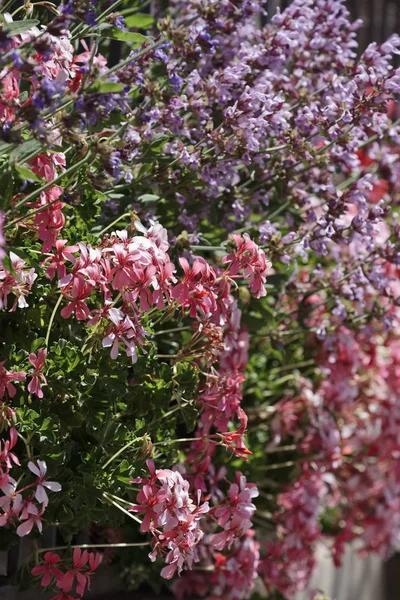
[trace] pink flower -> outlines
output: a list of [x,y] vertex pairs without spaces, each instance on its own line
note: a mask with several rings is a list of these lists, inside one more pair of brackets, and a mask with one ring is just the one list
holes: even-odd
[[0,104],[0,120],[2,124],[6,121],[12,122],[15,117],[15,112],[19,104],[18,98],[20,93],[19,84],[19,73],[17,69],[10,70],[7,68],[1,71],[2,86],[2,90]]
[[70,298],[71,302],[61,310],[61,316],[64,318],[69,318],[74,311],[77,320],[87,320],[90,314],[90,310],[89,309],[84,301],[89,297],[92,291],[92,286],[87,283],[83,278],[75,277],[72,288],[72,293]]
[[36,395],[40,398],[43,398],[43,392],[41,388],[41,381],[45,384],[47,384],[47,381],[45,377],[41,372],[44,366],[46,360],[47,354],[47,349],[39,349],[38,354],[31,353],[29,356],[29,361],[36,370],[31,374],[32,378],[28,386],[28,391]]
[[216,275],[213,269],[201,258],[197,258],[191,268],[186,258],[180,258],[179,261],[184,272],[184,276],[181,282],[172,289],[172,296],[185,308],[190,308],[190,317],[195,318],[198,310],[207,315],[216,310],[216,294],[214,288],[216,280]]
[[76,598],[64,592],[61,592],[52,598],[51,600],[76,600]]
[[22,371],[18,372],[11,372],[7,371],[4,367],[5,361],[0,362],[0,398],[3,398],[6,392],[12,399],[16,393],[16,389],[12,382],[23,382],[26,378],[26,373]]
[[28,507],[24,509],[20,519],[27,519],[17,528],[16,533],[21,537],[27,535],[31,532],[33,527],[36,526],[40,533],[42,533],[43,526],[42,525],[42,517],[44,510],[39,511],[31,502]]
[[139,317],[136,313],[132,313],[130,316],[126,315],[121,311],[114,309],[110,309],[108,315],[113,324],[106,328],[106,335],[102,342],[102,347],[111,347],[110,355],[112,359],[116,359],[119,353],[119,342],[125,343],[126,355],[131,358],[133,365],[137,360],[137,347],[142,347],[145,341],[145,337],[146,333],[140,322]]
[[44,559],[46,564],[42,565],[38,565],[31,570],[32,575],[36,577],[42,575],[41,586],[46,587],[51,583],[52,575],[58,581],[64,574],[56,567],[54,565],[58,564],[61,560],[58,554],[50,552],[46,552],[44,555]]
[[[76,577],[77,583],[76,592],[82,596],[89,580],[86,575],[87,574],[81,572],[81,569],[86,566],[87,563],[90,558],[90,554],[85,550],[83,553],[79,548],[75,548],[73,555],[73,566],[57,582],[57,587],[65,592],[69,592],[72,588],[75,579]],[[98,565],[100,561],[92,557],[92,563],[89,568],[89,572],[92,572]],[[91,566],[95,567],[92,570]]]
[[74,264],[75,259],[72,253],[78,251],[78,246],[67,246],[67,240],[56,240],[55,245],[55,250],[52,255],[43,261],[42,265],[45,265],[48,261],[50,263],[46,271],[46,276],[51,279],[54,278],[56,271],[59,279],[63,279],[66,275],[65,261],[67,260]]
[[233,253],[223,258],[222,262],[229,265],[229,274],[235,276],[242,269],[244,278],[249,278],[250,290],[256,299],[266,295],[266,291],[264,286],[267,273],[272,265],[266,260],[265,253],[251,239],[246,233],[242,236],[236,233],[232,236],[236,247]]
[[79,582],[76,587],[76,591],[81,597],[84,593],[86,585],[90,589],[91,576],[100,564],[102,560],[102,554],[98,553],[89,553],[89,566],[88,570],[81,574],[85,577],[85,583]]
[[[2,483],[1,490],[5,496],[0,497],[0,507],[6,511],[10,509],[11,504],[14,500],[18,494],[16,496],[16,489],[17,483],[14,479],[7,475],[7,477],[2,477],[3,481]],[[22,495],[21,498],[22,501]]]
[[28,465],[29,470],[38,477],[37,481],[37,485],[35,495],[37,501],[41,503],[45,508],[48,504],[48,497],[46,492],[45,487],[50,490],[54,492],[58,492],[62,489],[61,485],[57,482],[51,481],[47,481],[45,477],[47,470],[47,464],[43,461],[39,460],[37,461],[38,467],[33,462],[29,462]]
[[189,482],[177,471],[172,471],[168,469],[156,470],[152,461],[148,460],[147,465],[150,472],[150,479],[136,478],[133,482],[141,484],[142,488],[137,497],[138,504],[132,506],[130,510],[134,512],[144,512],[145,516],[141,527],[142,531],[151,531],[154,537],[153,546],[153,551],[150,555],[151,560],[155,560],[157,554],[167,554],[165,558],[166,564],[161,573],[162,577],[169,579],[174,575],[176,571],[180,574],[185,564],[189,569],[199,558],[195,548],[204,535],[199,526],[199,522],[203,515],[209,511],[208,502],[196,507],[189,494]]
[[55,185],[40,194],[40,201],[32,203],[32,208],[41,208],[41,210],[34,215],[32,227],[37,231],[39,238],[43,241],[42,252],[50,252],[54,245],[59,234],[65,223],[65,217],[62,211],[65,204],[58,200],[64,191],[61,186]]
[[22,508],[23,500],[21,495],[17,494],[11,498],[12,502],[12,508],[9,504],[5,506],[6,512],[0,516],[0,527],[10,524],[14,525],[16,520],[20,518],[19,516]]
[[32,171],[38,175],[46,180],[46,182],[50,182],[54,180],[57,176],[56,167],[65,167],[66,161],[64,154],[55,152],[51,153],[48,152],[37,155],[31,162],[32,166]]
[[18,308],[25,308],[29,306],[25,298],[29,293],[37,277],[34,268],[30,269],[24,269],[26,262],[14,253],[10,251],[9,255],[15,274],[9,272],[4,267],[0,266],[0,309],[7,308],[8,301],[8,297],[11,293],[15,297],[14,302],[9,312],[14,312]]
[[12,460],[16,464],[20,466],[20,463],[18,457],[14,453],[10,452],[12,448],[16,445],[18,437],[17,431],[13,428],[9,431],[10,440],[3,441],[3,449],[0,440],[0,464],[5,463],[8,469],[12,468]]

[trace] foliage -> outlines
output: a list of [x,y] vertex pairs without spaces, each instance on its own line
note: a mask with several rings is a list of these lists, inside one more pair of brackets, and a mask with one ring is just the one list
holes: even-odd
[[[394,36],[380,47],[372,43],[360,58],[356,54],[356,28],[341,0],[296,0],[263,29],[258,26],[261,1],[172,1],[167,12],[157,1],[150,16],[141,2],[27,2],[19,7],[10,0],[1,13],[0,178],[0,430],[0,546],[6,550],[27,534],[34,541],[27,571],[60,600],[83,594],[101,560],[116,562],[130,587],[149,581],[157,589],[168,579],[178,600],[195,594],[206,599],[290,598],[307,585],[313,569],[315,545],[328,533],[335,562],[339,565],[345,544],[359,538],[363,552],[389,553],[397,540],[400,515],[399,421],[399,154],[400,126],[395,117],[400,72],[391,68],[392,55],[399,52],[400,37]],[[42,549],[42,527],[56,524],[64,541],[61,548]],[[81,531],[90,531],[93,542],[87,549],[74,542]]]

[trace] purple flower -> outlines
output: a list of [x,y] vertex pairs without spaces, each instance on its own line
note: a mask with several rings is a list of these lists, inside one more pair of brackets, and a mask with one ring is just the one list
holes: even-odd
[[172,74],[169,79],[171,86],[177,91],[179,91],[182,85],[183,81],[183,79],[179,76],[176,74]]
[[66,86],[65,82],[55,80],[51,80],[46,77],[44,77],[41,82],[40,86],[33,95],[32,100],[33,106],[40,111],[47,108],[51,109],[61,103],[65,92]]
[[113,19],[115,20],[113,21],[115,26],[122,31],[127,31],[127,29],[125,25],[125,20],[123,16],[121,15],[119,15]]

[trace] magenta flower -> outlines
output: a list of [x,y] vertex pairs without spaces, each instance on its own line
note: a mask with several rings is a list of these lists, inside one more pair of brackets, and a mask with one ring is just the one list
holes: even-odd
[[7,371],[4,367],[5,361],[0,362],[0,399],[3,398],[6,392],[12,399],[16,394],[16,389],[12,382],[23,382],[26,378],[26,373],[22,371],[18,372],[11,372]]
[[34,567],[31,571],[32,575],[36,577],[42,575],[41,586],[46,587],[51,583],[52,575],[57,581],[64,575],[55,565],[59,563],[61,560],[58,554],[50,552],[46,552],[44,555],[45,564]]
[[54,492],[58,492],[62,489],[61,485],[57,482],[51,481],[47,481],[45,477],[47,470],[47,464],[43,461],[39,460],[37,461],[38,467],[32,462],[28,462],[28,469],[38,477],[37,481],[37,485],[35,495],[36,498],[45,508],[48,504],[48,497],[46,492],[45,487],[50,490]]
[[41,388],[41,381],[43,384],[47,384],[47,380],[41,371],[42,371],[46,360],[47,354],[47,349],[39,349],[38,354],[31,353],[29,356],[29,361],[36,370],[31,374],[32,378],[28,386],[28,391],[33,394],[34,394],[40,398],[43,398],[43,392]]

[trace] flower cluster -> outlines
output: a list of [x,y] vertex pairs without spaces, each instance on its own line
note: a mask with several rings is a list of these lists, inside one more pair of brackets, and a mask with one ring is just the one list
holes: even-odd
[[134,512],[145,513],[141,526],[141,530],[151,532],[153,536],[153,550],[150,557],[154,561],[158,555],[165,555],[166,566],[161,570],[161,575],[167,579],[171,579],[175,573],[180,574],[184,566],[190,569],[194,563],[199,561],[196,547],[204,535],[199,523],[203,515],[209,511],[209,506],[207,502],[196,506],[189,495],[189,484],[178,471],[172,471],[168,469],[156,470],[152,461],[148,460],[147,464],[150,474],[150,479],[135,478],[131,483],[139,483],[142,488],[137,497],[138,504],[132,506],[130,510]]
[[[151,16],[134,0],[118,14],[119,2],[66,0],[57,8],[51,3],[25,3],[0,23],[0,168],[3,193],[0,203],[0,424],[0,524],[12,538],[41,532],[44,510],[48,524],[61,523],[67,549],[73,535],[89,528],[106,545],[130,582],[149,576],[157,557],[165,561],[161,574],[181,600],[196,595],[209,600],[250,598],[259,577],[268,595],[290,598],[307,585],[315,565],[315,544],[329,534],[334,561],[339,565],[347,541],[360,540],[361,551],[387,555],[397,543],[400,520],[399,432],[400,234],[398,215],[400,200],[400,126],[396,118],[400,73],[391,63],[400,48],[399,35],[357,53],[357,23],[351,23],[344,0],[295,0],[260,28],[263,3],[257,0],[172,0],[166,15],[156,2]],[[61,600],[83,595],[101,558],[76,547],[71,559],[48,551],[31,572]],[[129,559],[129,547],[145,545],[136,514],[142,515],[141,531],[149,534],[151,549]],[[57,483],[47,479],[47,463],[57,470]],[[62,500],[48,498],[47,491],[61,492]],[[119,531],[108,539],[103,526]],[[257,540],[253,524],[265,530]],[[147,460],[148,475],[138,478]]]
[[62,591],[55,596],[53,600],[75,600],[69,593],[75,584],[76,586],[76,593],[82,597],[86,589],[90,589],[91,577],[101,562],[102,556],[100,553],[92,553],[85,550],[82,552],[79,548],[75,548],[73,554],[71,565],[68,560],[62,560],[58,554],[53,552],[46,552],[43,557],[43,562],[32,569],[31,572],[34,577],[41,577],[40,586],[47,588],[54,585]]
[[[37,276],[34,268],[25,269],[26,262],[11,251],[10,253],[10,260],[13,271],[8,271],[4,266],[0,266],[0,308],[6,308],[12,312],[19,308],[25,308],[29,306],[26,298],[29,294]],[[13,299],[11,307],[9,299],[10,295]]]
[[16,466],[21,466],[19,459],[12,450],[16,446],[18,438],[17,432],[13,427],[9,433],[9,439],[0,441],[0,489],[2,493],[0,500],[0,505],[2,512],[0,516],[0,527],[13,526],[19,523],[16,532],[19,537],[28,535],[34,526],[42,533],[43,514],[49,502],[45,487],[54,492],[61,492],[61,484],[46,479],[47,466],[45,462],[38,460],[36,466],[32,461],[28,463],[28,468],[36,477],[35,482],[23,486],[10,475],[11,470]]

